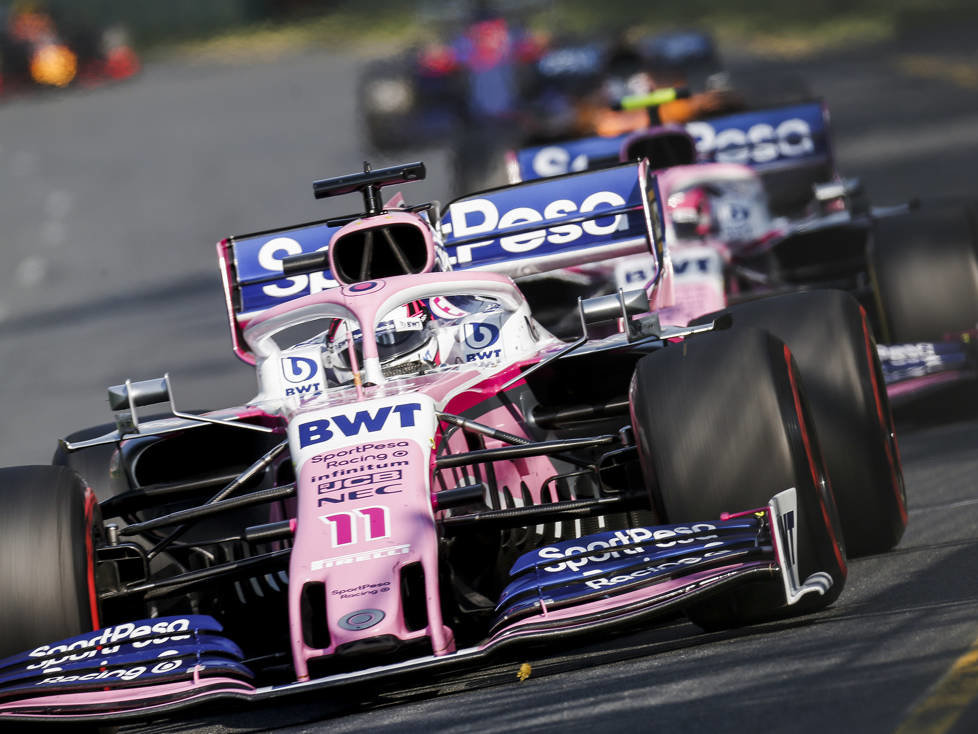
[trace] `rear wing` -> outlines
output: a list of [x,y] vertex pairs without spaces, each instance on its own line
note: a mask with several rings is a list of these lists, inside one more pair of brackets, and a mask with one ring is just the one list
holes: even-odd
[[829,137],[828,112],[820,100],[785,106],[753,110],[685,123],[686,130],[694,137],[698,151],[704,161],[746,164],[762,172],[817,162],[832,163]]
[[508,152],[507,169],[509,181],[515,183],[540,179],[574,172],[587,170],[619,162],[621,148],[628,134],[611,137],[594,136],[524,148]]
[[[489,270],[514,277],[642,252],[654,254],[656,263],[662,262],[662,214],[656,181],[644,161],[487,191],[453,201],[439,223],[453,270]],[[244,343],[243,332],[249,323],[270,308],[338,285],[327,268],[287,276],[282,273],[284,258],[327,250],[332,237],[347,220],[325,220],[226,238],[217,245],[233,348],[239,359],[255,365],[255,358]]]
[[661,205],[656,178],[651,175],[647,160],[597,170],[574,173],[498,188],[457,199],[448,205],[441,220],[441,230],[453,269],[487,270],[518,277],[642,252],[652,254],[657,265],[662,262],[663,233]]
[[[684,127],[695,140],[700,162],[731,162],[749,165],[763,175],[789,169],[812,168],[831,172],[833,167],[827,110],[819,100],[790,105],[746,111],[686,123]],[[611,137],[591,137],[540,146],[529,147],[510,153],[508,163],[510,181],[529,181],[574,171],[581,171],[619,160],[624,146],[633,133]],[[832,175],[819,173],[812,175],[826,181]],[[656,161],[651,160],[652,168],[658,167]]]

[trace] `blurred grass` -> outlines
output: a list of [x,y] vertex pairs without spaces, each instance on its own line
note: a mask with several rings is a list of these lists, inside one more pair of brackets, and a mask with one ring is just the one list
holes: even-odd
[[975,14],[974,0],[807,0],[803,4],[779,0],[685,0],[681,2],[645,4],[646,11],[640,14],[634,12],[635,4],[624,0],[565,0],[561,5],[566,8],[569,20],[582,29],[613,26],[619,17],[627,17],[651,30],[690,26],[709,29],[721,42],[736,43],[757,52],[791,56],[811,53],[837,46],[880,41],[894,37],[907,23],[908,19],[949,14]]
[[[558,35],[568,34],[591,38],[595,33],[660,31],[691,26],[711,31],[722,44],[744,48],[756,54],[778,57],[801,57],[832,48],[894,39],[906,28],[956,23],[964,17],[973,23],[978,17],[978,4],[971,0],[809,0],[803,4],[772,0],[693,0],[639,3],[634,0],[556,0],[535,4],[544,7],[527,19],[531,26]],[[156,44],[156,50],[214,61],[233,62],[274,58],[318,46],[381,54],[427,39],[439,37],[452,25],[444,3],[411,3],[400,0],[336,0],[328,3],[311,3],[302,19],[259,23],[231,28],[196,39]]]
[[255,23],[208,35],[203,38],[173,42],[161,41],[149,49],[150,53],[175,54],[205,61],[225,62],[229,63],[267,60],[284,56],[314,47],[371,50],[381,53],[386,49],[397,48],[413,43],[425,35],[417,22],[414,11],[394,8],[392,12],[376,15],[361,9],[340,9],[324,15],[305,18],[295,21]]

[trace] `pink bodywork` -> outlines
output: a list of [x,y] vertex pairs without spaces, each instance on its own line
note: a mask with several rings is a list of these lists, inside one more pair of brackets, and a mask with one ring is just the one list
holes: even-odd
[[[682,277],[678,275],[673,280],[674,298],[672,305],[661,308],[660,318],[663,323],[685,325],[698,316],[720,310],[727,306],[727,295],[723,278],[715,279]],[[675,166],[656,173],[663,199],[667,202],[674,193],[698,185],[716,181],[733,180],[758,180],[758,174],[748,166],[732,163],[702,163],[693,165]],[[760,248],[785,233],[782,228],[774,226],[757,240],[733,244],[706,233],[696,239],[681,239],[677,236],[666,205],[666,236],[672,258],[676,261],[695,254],[700,248],[706,248],[715,252],[724,266],[730,263],[734,256]]]
[[[267,341],[279,326],[316,312],[317,307],[338,307],[358,321],[363,335],[363,367],[371,384],[361,388],[336,388],[289,411],[289,424],[319,419],[345,409],[347,415],[368,405],[367,414],[377,416],[384,406],[403,406],[405,400],[430,400],[432,418],[421,434],[370,434],[370,440],[348,442],[312,455],[292,438],[297,477],[297,527],[290,559],[289,610],[294,665],[298,681],[309,679],[308,661],[334,654],[340,646],[388,635],[403,641],[427,638],[436,657],[454,651],[453,632],[442,622],[432,463],[441,432],[433,411],[460,412],[497,395],[503,382],[518,375],[519,363],[486,371],[467,364],[435,374],[387,380],[380,375],[374,328],[378,320],[399,304],[439,294],[471,294],[497,297],[515,309],[524,306],[523,297],[509,277],[491,273],[450,272],[400,276],[330,289],[276,306],[250,320],[242,332],[249,352],[261,358],[267,353]],[[556,470],[544,456],[495,463],[497,482],[517,493],[526,485],[534,502],[539,502],[545,482]],[[400,573],[405,566],[420,562],[425,578],[427,623],[422,629],[409,629],[402,608]],[[303,592],[307,584],[323,584],[330,644],[316,649],[303,638]],[[479,421],[525,437],[518,417],[502,407],[479,416]],[[455,433],[439,452],[464,452],[469,450],[461,433]],[[439,486],[455,487],[463,482],[445,470]],[[343,469],[348,461],[355,461],[354,469]],[[487,441],[488,447],[505,444]]]

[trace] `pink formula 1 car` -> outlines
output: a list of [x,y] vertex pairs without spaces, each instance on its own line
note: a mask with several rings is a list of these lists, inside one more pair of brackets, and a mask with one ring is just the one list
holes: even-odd
[[[675,306],[661,315],[664,321],[685,324],[701,316],[710,319],[727,306],[774,294],[831,288],[847,290],[862,304],[879,339],[883,371],[891,399],[903,401],[926,395],[933,388],[978,378],[978,204],[942,199],[885,207],[870,207],[857,180],[843,180],[834,169],[826,109],[815,101],[768,109],[750,110],[688,123],[685,128],[661,125],[612,138],[593,137],[528,148],[510,154],[510,180],[533,180],[572,170],[587,170],[616,161],[647,157],[656,168],[665,211],[665,230],[675,273]],[[596,265],[577,266],[520,283],[542,321],[563,337],[572,327],[564,294],[578,292],[587,297],[648,282],[654,269],[650,257],[636,256]]]
[[[692,328],[661,325],[644,288],[579,303],[580,338],[566,345],[541,328],[510,276],[642,252],[654,260],[652,305],[669,306],[671,277],[656,180],[642,162],[496,190],[453,203],[439,220],[431,206],[408,207],[399,196],[382,205],[380,187],[421,178],[425,168],[414,164],[317,182],[316,196],[362,192],[365,213],[229,239],[219,244],[234,351],[257,370],[260,393],[246,406],[204,413],[179,411],[168,378],[130,382],[108,389],[116,425],[77,433],[64,440],[52,465],[0,470],[4,512],[0,521],[0,722],[107,722],[163,715],[206,701],[254,701],[435,669],[470,666],[522,644],[641,625],[682,611],[703,627],[718,628],[819,610],[838,598],[847,577],[846,546],[880,553],[898,542],[906,522],[901,472],[875,352],[860,308],[838,291],[785,296]],[[852,425],[864,442],[844,449],[819,445],[820,422],[810,404],[835,406],[836,430]],[[828,339],[837,358],[801,363],[791,352],[824,348]],[[142,409],[162,402],[170,412],[147,419]],[[864,482],[835,484],[860,466]]]

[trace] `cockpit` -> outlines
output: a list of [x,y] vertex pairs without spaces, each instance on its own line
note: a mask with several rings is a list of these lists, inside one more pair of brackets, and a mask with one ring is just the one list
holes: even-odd
[[[388,380],[404,376],[422,375],[444,367],[478,360],[484,367],[500,362],[504,352],[497,336],[509,315],[494,298],[455,296],[413,301],[395,309],[381,318],[374,329],[378,356],[384,378]],[[363,331],[350,320],[334,319],[328,330],[317,336],[327,387],[336,387],[353,384],[363,361]]]
[[555,339],[531,320],[527,303],[509,278],[492,274],[439,273],[402,276],[332,289],[291,302],[287,308],[274,309],[248,325],[244,335],[257,357],[261,395],[264,399],[306,397],[338,388],[379,385],[396,380],[464,367],[484,371],[531,356]]
[[713,177],[708,176],[683,182],[670,191],[667,198],[668,219],[677,240],[715,239],[731,245],[754,243],[772,230],[772,221],[766,193],[760,180],[755,174],[749,173],[740,176],[727,174]]

